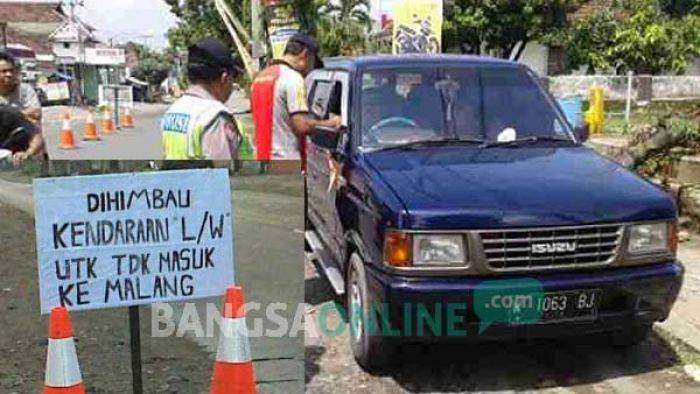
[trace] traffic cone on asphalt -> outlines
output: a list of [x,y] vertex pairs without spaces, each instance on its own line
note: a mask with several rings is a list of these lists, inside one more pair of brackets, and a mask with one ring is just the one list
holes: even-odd
[[84,136],[83,141],[99,141],[100,139],[98,135],[97,128],[94,117],[94,114],[92,110],[89,110],[84,130]]
[[102,125],[101,123],[103,135],[104,134],[111,134],[115,133],[114,123],[112,119],[112,115],[110,110],[109,107],[104,107],[103,114]]
[[69,149],[73,149],[76,147],[72,128],[71,123],[71,118],[70,113],[67,111],[64,113],[62,126],[60,134],[60,141],[59,148],[67,150]]
[[244,297],[242,287],[232,287],[226,290],[224,301],[224,313],[214,369],[210,394],[249,394],[256,393],[255,378],[247,330],[245,322]]
[[83,383],[77,356],[73,335],[73,331],[68,311],[63,307],[56,307],[51,312],[49,326],[49,333],[44,390],[43,394],[84,394],[86,390]]
[[124,108],[123,117],[122,116],[121,126],[124,128],[133,128],[135,127],[135,123],[134,118],[129,108]]

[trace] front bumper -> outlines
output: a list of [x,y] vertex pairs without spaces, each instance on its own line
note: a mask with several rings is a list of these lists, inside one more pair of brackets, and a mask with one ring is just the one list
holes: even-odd
[[[413,341],[430,341],[459,338],[466,339],[511,339],[581,335],[618,330],[665,320],[668,315],[681,287],[684,269],[679,261],[636,267],[610,269],[588,272],[548,273],[539,275],[499,276],[495,278],[422,278],[390,275],[371,266],[367,266],[369,299],[381,312],[377,320],[383,322],[381,334]],[[545,292],[573,290],[600,289],[602,297],[595,320],[512,325],[501,322],[494,322],[480,334],[479,329],[481,320],[473,308],[475,290],[486,281],[523,278],[534,279],[540,283]],[[438,325],[422,324],[418,320],[419,306],[425,318],[426,312],[432,322],[439,321]],[[502,287],[504,294],[513,289]],[[421,332],[417,328],[418,324],[422,326]]]

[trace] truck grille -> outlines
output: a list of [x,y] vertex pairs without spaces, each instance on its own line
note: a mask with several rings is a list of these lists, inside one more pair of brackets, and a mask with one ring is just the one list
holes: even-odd
[[614,259],[621,241],[623,229],[622,225],[597,225],[595,226],[561,227],[491,231],[479,232],[489,268],[494,271],[503,272],[586,267],[596,267],[610,264]]

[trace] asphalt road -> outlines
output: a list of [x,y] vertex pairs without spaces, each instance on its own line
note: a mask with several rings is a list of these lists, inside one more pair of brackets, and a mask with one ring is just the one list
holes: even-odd
[[[59,160],[162,160],[162,149],[160,127],[160,119],[170,105],[164,104],[144,104],[136,103],[133,113],[135,120],[135,128],[123,128],[115,134],[103,135],[100,125],[101,114],[97,114],[96,122],[101,136],[101,141],[82,141],[87,114],[87,110],[83,108],[62,106],[44,107],[43,112],[43,120],[42,124],[43,134],[47,144],[50,159]],[[60,149],[60,136],[63,120],[63,115],[68,110],[72,116],[72,124],[76,145],[76,149],[66,150]],[[241,112],[249,110],[249,100],[245,97],[243,92],[235,91],[227,104],[234,112]]]
[[[257,176],[233,178],[234,237],[236,266],[236,283],[244,287],[247,301],[260,303],[262,312],[249,312],[247,317],[248,327],[253,330],[257,319],[265,326],[273,329],[277,326],[261,316],[269,304],[279,302],[289,306],[286,312],[278,313],[291,323],[296,309],[303,301],[303,198],[301,178],[296,176]],[[0,393],[40,393],[43,383],[46,349],[47,319],[39,315],[39,302],[33,217],[0,200],[0,239],[3,246],[3,257],[0,261],[0,310],[3,334],[0,338]],[[174,337],[152,338],[152,317],[150,308],[142,307],[141,312],[144,393],[177,393],[188,394],[208,392],[214,359],[216,338],[192,338],[192,331],[185,331],[185,338]],[[104,310],[74,313],[72,317],[84,381],[90,393],[129,393],[131,381],[127,311],[123,309]],[[303,331],[294,337],[284,336],[279,338],[255,337],[250,340],[259,393],[303,393]],[[221,298],[197,302],[200,319],[204,322],[206,316],[201,309],[206,301],[220,307]],[[174,321],[180,322],[177,312]]]
[[[135,119],[135,128],[131,129],[123,128],[115,134],[103,135],[99,124],[100,118],[96,119],[102,141],[82,141],[87,112],[82,108],[60,106],[44,108],[42,127],[50,158],[58,160],[155,160],[161,158],[161,136],[159,126],[160,118],[167,108],[166,104],[145,104],[137,105],[133,112]],[[77,148],[69,150],[59,149],[63,113],[68,110],[72,115],[72,125]]]
[[[402,348],[395,365],[376,375],[365,372],[355,362],[350,349],[347,325],[336,313],[330,313],[326,327],[331,331],[342,331],[341,335],[332,337],[318,335],[319,329],[307,329],[306,350],[306,388],[308,393],[345,393],[368,392],[386,393],[425,392],[496,392],[581,393],[700,393],[700,381],[695,381],[684,371],[688,364],[700,364],[700,356],[664,335],[656,333],[636,348],[625,351],[610,349],[600,338],[594,337],[563,341],[536,341],[512,343],[477,343],[447,346],[407,346]],[[325,305],[337,300],[325,278],[319,275],[313,263],[307,259],[305,270],[306,284],[307,320],[317,322]]]

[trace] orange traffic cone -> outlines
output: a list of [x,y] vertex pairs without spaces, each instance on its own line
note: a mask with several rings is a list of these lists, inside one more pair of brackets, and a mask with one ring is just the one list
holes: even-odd
[[115,133],[114,123],[112,119],[111,111],[110,111],[109,107],[105,107],[103,113],[103,118],[101,123],[102,129],[103,134],[111,134]]
[[244,297],[242,287],[232,287],[226,290],[224,302],[224,312],[213,375],[210,394],[247,394],[256,393],[255,378],[247,330],[245,322]]
[[123,117],[122,116],[121,126],[124,128],[133,128],[135,127],[135,123],[134,118],[129,108],[124,108]]
[[73,132],[71,124],[71,119],[70,114],[67,110],[63,117],[63,122],[60,134],[60,141],[59,148],[67,150],[72,149],[76,148],[75,144]]
[[84,136],[83,141],[99,141],[100,139],[98,135],[97,128],[94,117],[94,114],[92,110],[89,110],[84,130]]
[[73,331],[68,311],[63,307],[56,307],[51,312],[49,326],[49,333],[45,379],[44,394],[83,394],[87,392],[83,383],[77,356],[73,335]]

